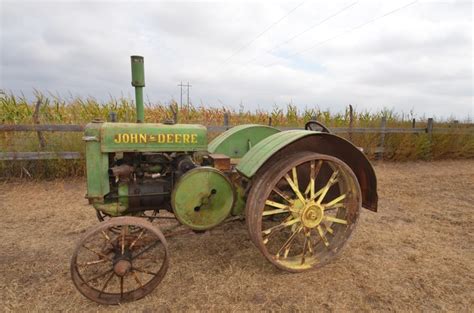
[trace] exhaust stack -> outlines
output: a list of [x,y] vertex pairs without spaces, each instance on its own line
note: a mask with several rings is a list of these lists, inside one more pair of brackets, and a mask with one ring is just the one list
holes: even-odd
[[143,87],[145,87],[144,68],[144,58],[141,56],[131,56],[131,62],[132,80],[131,84],[135,87],[136,111],[137,117],[137,123],[144,123],[144,115],[143,92]]

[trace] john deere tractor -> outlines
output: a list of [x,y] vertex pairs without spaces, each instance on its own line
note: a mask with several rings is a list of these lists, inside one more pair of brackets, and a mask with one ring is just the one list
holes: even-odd
[[362,206],[372,211],[377,211],[376,175],[366,156],[350,142],[333,134],[318,121],[309,121],[304,129],[283,131],[269,126],[250,124],[235,126],[222,133],[209,143],[206,126],[165,121],[161,123],[144,123],[143,89],[145,85],[143,56],[131,56],[132,84],[135,88],[137,123],[129,123],[94,121],[87,125],[83,139],[86,147],[87,181],[87,198],[101,222],[87,232],[75,249],[71,263],[72,279],[78,290],[89,299],[104,304],[116,304],[139,299],[150,293],[163,279],[169,264],[169,253],[166,238],[186,231],[203,232],[235,219],[245,219],[250,239],[265,258],[281,270],[292,272],[299,272],[318,268],[332,260],[341,250],[355,228]]

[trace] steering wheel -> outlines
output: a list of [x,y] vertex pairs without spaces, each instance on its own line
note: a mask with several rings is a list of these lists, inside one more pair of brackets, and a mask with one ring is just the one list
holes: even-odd
[[318,131],[329,133],[330,133],[330,130],[323,124],[322,123],[315,120],[309,120],[305,125],[305,130]]

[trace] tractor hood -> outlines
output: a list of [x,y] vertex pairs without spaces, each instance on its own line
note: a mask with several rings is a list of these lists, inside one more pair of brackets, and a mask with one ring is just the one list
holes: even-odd
[[156,123],[102,123],[100,130],[101,152],[172,152],[205,151],[207,148],[207,130],[205,126],[188,124],[175,124],[171,125]]

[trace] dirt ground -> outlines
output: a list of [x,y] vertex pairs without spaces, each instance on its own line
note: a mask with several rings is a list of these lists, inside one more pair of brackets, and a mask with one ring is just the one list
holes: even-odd
[[425,163],[384,163],[375,165],[379,184],[379,213],[373,213],[364,209],[358,227],[349,244],[336,260],[320,270],[298,274],[290,274],[278,270],[263,258],[251,242],[243,222],[235,222],[221,226],[209,233],[198,235],[192,234],[170,239],[171,264],[167,275],[161,284],[148,296],[136,302],[114,307],[102,306],[88,300],[77,292],[70,279],[69,264],[74,245],[88,228],[97,223],[93,210],[84,199],[85,185],[83,179],[60,180],[40,183],[30,182],[0,183],[0,287],[1,311],[61,311],[84,312],[121,311],[125,312],[204,311],[425,311],[473,312],[474,301],[474,160]]

